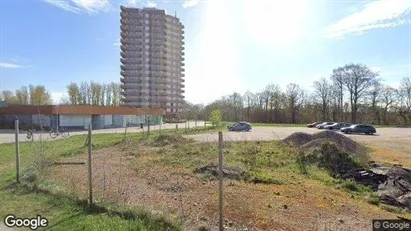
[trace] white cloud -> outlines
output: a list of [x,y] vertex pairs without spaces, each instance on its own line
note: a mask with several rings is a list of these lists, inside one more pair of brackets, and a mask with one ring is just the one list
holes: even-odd
[[120,39],[117,39],[113,44],[113,46],[117,48],[118,49],[120,49],[121,44]]
[[19,65],[10,63],[0,62],[0,68],[8,68],[12,69],[19,68],[23,68],[24,66]]
[[182,4],[183,8],[185,8],[192,7],[196,5],[201,1],[197,0],[186,0],[183,2],[183,6]]
[[155,7],[158,5],[153,1],[147,1],[146,6],[149,7]]
[[136,6],[137,5],[137,1],[139,0],[127,0],[125,4],[128,6]]
[[62,0],[44,0],[44,2],[51,4],[55,6],[74,13],[80,13],[81,11],[82,10],[78,8],[71,5],[70,4],[68,1]]
[[363,5],[361,9],[344,18],[329,26],[326,31],[326,37],[331,38],[341,38],[347,35],[354,34],[362,34],[372,29],[393,27],[405,24],[406,22],[405,15],[411,11],[411,0],[377,0],[375,1],[369,2]]
[[102,11],[106,11],[111,6],[109,0],[71,0],[74,4],[83,9],[89,13],[96,13]]
[[102,11],[106,11],[110,9],[111,5],[109,0],[42,0],[45,2],[51,4],[55,6],[74,13],[80,13],[84,12],[89,13],[97,13]]

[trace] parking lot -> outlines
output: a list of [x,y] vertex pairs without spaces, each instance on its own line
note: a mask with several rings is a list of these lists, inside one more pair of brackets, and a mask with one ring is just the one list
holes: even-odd
[[[232,141],[249,140],[277,140],[282,139],[290,135],[295,132],[302,132],[312,134],[323,130],[320,130],[315,128],[293,127],[253,127],[252,131],[248,132],[224,132],[224,139]],[[373,135],[353,134],[345,135],[357,141],[374,141],[376,142],[380,141],[401,140],[410,140],[410,151],[411,149],[411,128],[377,128],[377,133]],[[203,134],[198,134],[186,136],[194,139],[198,141],[207,142],[212,142],[218,140],[218,135],[215,133],[207,133]]]

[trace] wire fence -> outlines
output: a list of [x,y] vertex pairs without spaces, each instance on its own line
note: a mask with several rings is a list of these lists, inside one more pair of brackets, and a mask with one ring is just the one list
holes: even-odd
[[[46,187],[51,181],[58,185],[64,191],[69,193],[77,198],[87,198],[89,206],[102,201],[113,201],[122,205],[129,205],[149,199],[151,205],[156,204],[153,202],[160,199],[154,195],[150,196],[144,195],[145,190],[153,182],[136,182],[132,175],[138,170],[129,168],[130,157],[113,152],[105,152],[94,155],[93,131],[90,123],[88,132],[83,132],[69,140],[65,141],[71,134],[66,130],[61,128],[57,130],[46,128],[40,125],[35,129],[20,129],[19,119],[15,119],[16,181],[37,190]],[[132,145],[136,145],[133,141],[136,137],[136,133],[141,133],[140,137],[150,136],[152,134],[160,135],[167,130],[170,135],[170,128],[179,134],[186,134],[190,132],[207,128],[207,122],[201,123],[197,121],[188,121],[183,124],[167,125],[160,124],[156,125],[126,126],[124,128],[122,143],[125,152]],[[182,224],[186,217],[184,192],[186,173],[180,172],[171,176],[166,173],[163,177],[172,177],[174,183],[171,187],[175,192],[179,205],[178,213]],[[223,139],[221,131],[218,135],[214,133],[220,144],[216,156],[219,155],[220,171],[222,167]],[[223,180],[221,171],[219,189],[220,196],[217,202],[220,203],[219,210],[220,217],[218,221],[222,224],[222,200]],[[136,148],[130,149],[130,156],[144,155],[144,145],[138,144]],[[25,153],[24,157],[20,155],[22,142],[24,145]],[[157,208],[152,208],[154,212],[159,209],[167,209],[166,204]],[[68,157],[61,159],[62,149],[70,150],[63,153]],[[88,153],[88,155],[75,156],[76,153]],[[78,142],[72,147],[64,147],[73,145],[73,138]],[[141,196],[138,200],[131,194]],[[54,139],[58,142],[49,142]],[[220,224],[220,230],[224,230]]]

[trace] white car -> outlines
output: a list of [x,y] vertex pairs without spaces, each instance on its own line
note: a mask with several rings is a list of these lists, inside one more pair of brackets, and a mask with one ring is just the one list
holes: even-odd
[[324,129],[325,126],[334,124],[334,122],[325,122],[321,124],[319,124],[315,127],[319,129]]

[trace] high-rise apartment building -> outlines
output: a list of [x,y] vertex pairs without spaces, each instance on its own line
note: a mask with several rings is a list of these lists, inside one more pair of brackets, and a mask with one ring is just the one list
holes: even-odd
[[177,17],[167,15],[165,11],[153,8],[146,8],[140,9],[121,6],[121,89],[121,105],[131,107],[165,108],[168,113],[175,113],[182,109],[184,98],[183,94],[184,92],[184,27]]

